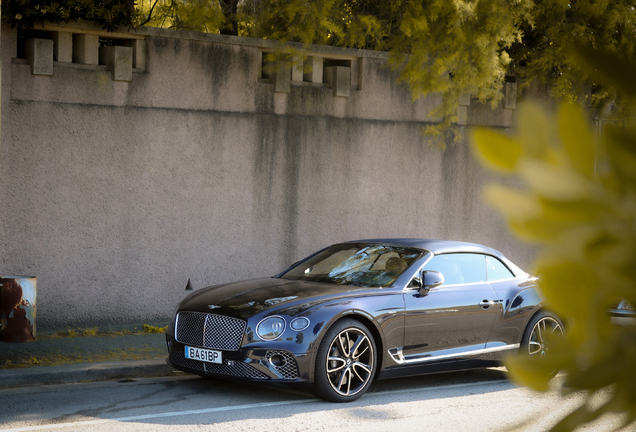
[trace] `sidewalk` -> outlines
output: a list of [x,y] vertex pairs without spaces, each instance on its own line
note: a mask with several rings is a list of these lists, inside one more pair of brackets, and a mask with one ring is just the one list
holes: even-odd
[[25,343],[0,343],[0,388],[52,384],[139,378],[143,377],[172,375],[175,371],[165,363],[167,353],[164,333],[157,333],[159,325],[144,328],[144,324],[106,328],[97,328],[62,332],[36,333],[36,341]]

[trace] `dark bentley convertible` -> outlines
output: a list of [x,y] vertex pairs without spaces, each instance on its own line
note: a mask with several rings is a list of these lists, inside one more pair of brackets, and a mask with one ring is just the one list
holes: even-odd
[[210,287],[196,291],[181,302],[166,332],[170,364],[178,369],[216,378],[296,384],[312,387],[316,395],[326,400],[343,402],[355,400],[367,390],[373,380],[428,373],[496,366],[506,353],[521,351],[524,355],[544,356],[549,352],[544,342],[547,334],[563,334],[562,322],[547,310],[535,280],[497,251],[481,245],[450,241],[415,239],[377,239],[348,242],[328,247],[295,264],[279,275]]

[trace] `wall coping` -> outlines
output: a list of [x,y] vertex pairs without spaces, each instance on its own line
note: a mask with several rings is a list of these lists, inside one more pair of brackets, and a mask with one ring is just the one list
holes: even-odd
[[[177,39],[199,41],[242,46],[255,47],[267,52],[273,52],[286,46],[278,41],[263,39],[180,30],[151,27],[141,27],[131,30],[119,27],[115,32],[107,32],[98,23],[87,21],[74,21],[66,23],[54,23],[46,21],[44,23],[35,26],[34,30],[72,32],[95,34],[108,39],[144,39],[148,37]],[[389,56],[387,52],[359,49],[344,48],[321,45],[310,45],[309,48],[300,43],[287,43],[291,47],[297,49],[309,55],[315,54],[335,59],[344,59],[365,58],[386,60]]]

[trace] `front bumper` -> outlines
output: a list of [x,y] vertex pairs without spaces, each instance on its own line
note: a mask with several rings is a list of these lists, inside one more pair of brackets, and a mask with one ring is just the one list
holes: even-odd
[[[252,330],[244,320],[222,315],[187,311],[179,311],[165,333],[169,355],[167,361],[171,366],[183,371],[217,378],[247,381],[281,383],[311,383],[313,376],[312,350],[310,342],[303,337],[302,332],[284,336],[274,341],[253,341],[251,335]],[[217,351],[221,353],[222,363],[212,363],[185,358],[185,346]]]
[[209,363],[185,358],[184,348],[174,341],[169,351],[168,363],[177,369],[187,372],[218,378],[264,382],[289,383],[307,383],[309,379],[309,373],[301,373],[300,365],[305,363],[306,355],[296,355],[286,350],[268,349],[249,350],[241,349],[233,352],[227,351],[222,351],[222,364]]

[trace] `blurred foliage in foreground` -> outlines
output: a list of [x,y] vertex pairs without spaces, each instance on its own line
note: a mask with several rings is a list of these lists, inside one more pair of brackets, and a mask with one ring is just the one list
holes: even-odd
[[[472,145],[479,159],[490,169],[518,177],[526,187],[520,191],[492,184],[486,191],[486,199],[504,215],[512,232],[525,241],[539,244],[541,249],[534,266],[540,285],[552,308],[566,322],[566,336],[555,344],[547,358],[537,361],[524,357],[511,359],[508,364],[512,377],[520,383],[540,391],[548,390],[549,372],[557,368],[566,374],[561,391],[565,393],[584,390],[587,395],[585,403],[558,423],[553,431],[570,431],[607,413],[623,413],[626,425],[636,421],[636,326],[612,326],[607,310],[621,299],[626,299],[636,306],[636,123],[633,116],[624,118],[597,138],[583,111],[572,104],[562,103],[555,117],[535,104],[528,104],[519,109],[517,136],[508,137],[483,129],[474,131]],[[575,52],[582,66],[599,71],[604,79],[613,83],[626,103],[633,107],[636,100],[636,65],[628,63],[617,54],[589,49],[580,49]],[[592,401],[596,393],[611,388],[610,396],[600,405]]]

